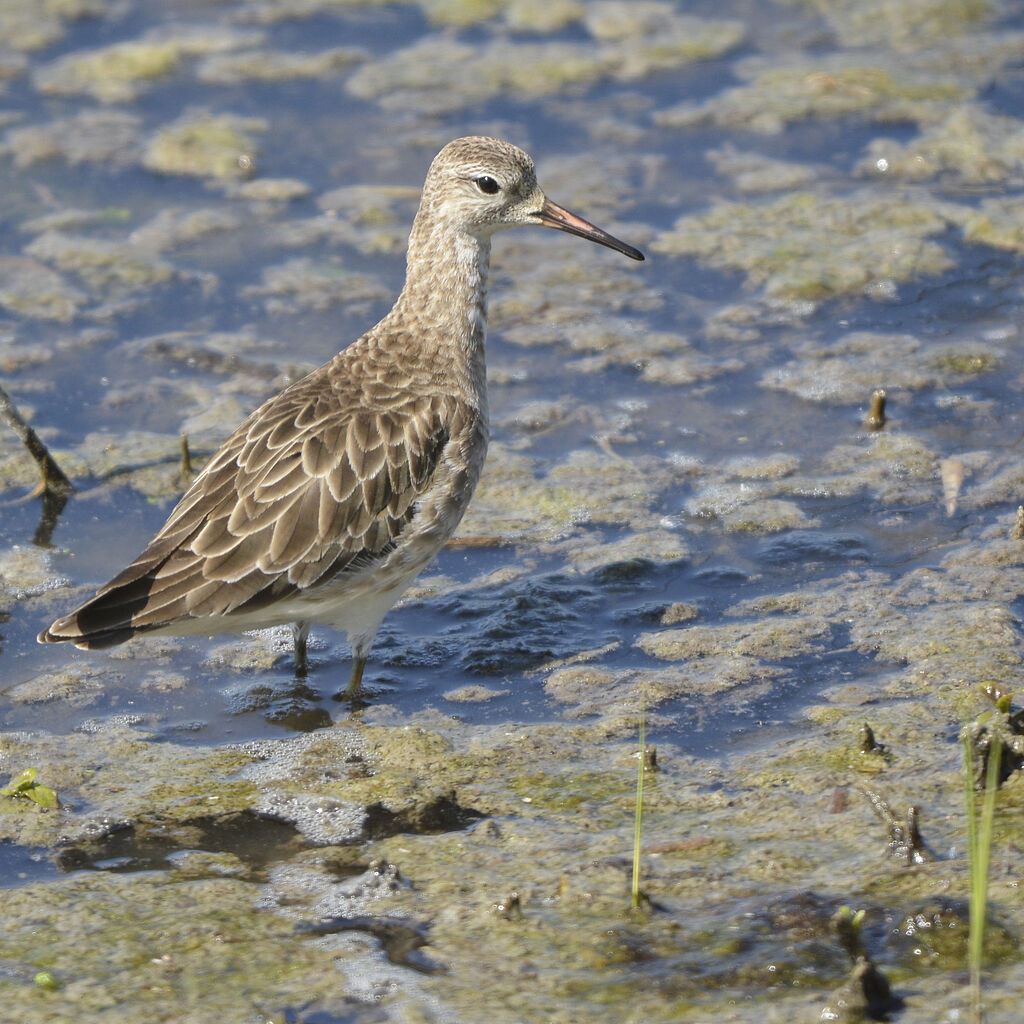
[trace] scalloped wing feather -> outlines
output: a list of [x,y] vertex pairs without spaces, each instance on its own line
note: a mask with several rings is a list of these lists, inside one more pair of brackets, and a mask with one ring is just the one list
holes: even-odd
[[172,629],[175,623],[206,616],[225,616],[271,605],[352,569],[368,567],[391,552],[414,518],[418,501],[429,488],[450,438],[477,421],[479,416],[460,402],[435,395],[397,398],[391,408],[361,408],[357,397],[339,390],[327,366],[255,412],[211,459],[142,554],[84,605],[59,620],[39,637],[45,641],[69,640],[83,647],[102,647],[122,642],[138,630]]

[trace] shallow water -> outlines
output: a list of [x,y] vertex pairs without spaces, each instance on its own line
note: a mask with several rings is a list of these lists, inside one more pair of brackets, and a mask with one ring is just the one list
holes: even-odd
[[[12,937],[0,951],[0,982],[21,1020],[214,1020],[222,1003],[282,1020],[472,1020],[484,977],[494,1020],[813,1020],[848,968],[827,921],[840,904],[868,907],[873,954],[906,1001],[902,1020],[954,1020],[963,1004],[960,951],[936,950],[923,961],[899,946],[902,918],[936,889],[964,894],[958,726],[984,709],[978,685],[1016,686],[1022,660],[1020,555],[1008,539],[1024,489],[1020,403],[1024,160],[1024,16],[1000,5],[835,4],[507,3],[94,3],[28,27],[0,9],[5,227],[0,237],[0,379],[77,483],[47,547],[38,545],[32,466],[12,438],[0,437],[0,769],[36,767],[65,803],[61,818],[19,803],[0,818]],[[493,448],[476,500],[457,537],[381,629],[367,672],[369,706],[353,710],[341,698],[349,670],[342,636],[315,630],[310,680],[293,679],[288,630],[260,637],[142,641],[108,653],[36,646],[35,633],[137,554],[175,503],[182,432],[200,463],[256,404],[333,353],[385,313],[402,282],[404,242],[429,158],[450,137],[497,133],[529,148],[551,197],[647,251],[642,266],[555,232],[507,232],[494,240],[488,346]],[[58,938],[88,932],[105,900],[139,901],[141,930],[181,929],[177,975],[125,1016],[99,995],[106,986],[150,992],[129,959],[139,936],[120,918],[104,922],[126,965],[77,964]],[[432,956],[452,969],[427,981],[384,957],[371,935],[285,939],[298,907],[306,916],[369,913],[429,925]],[[646,924],[620,919],[631,838],[632,747],[642,706],[661,761],[646,822],[648,891],[659,910]],[[245,965],[192,978],[187,924],[160,916],[160,887],[190,885],[215,913],[195,934],[271,929]],[[352,739],[351,761],[308,766],[293,785],[328,808],[379,806],[362,832],[318,831],[284,779],[245,774],[326,734]],[[913,872],[885,861],[886,834],[856,791],[865,778],[898,805],[920,803],[941,861]],[[1019,934],[1019,784],[1004,787],[995,904],[1009,934]],[[990,1021],[1011,1020],[1020,956],[1004,949],[990,984]],[[203,114],[220,119],[190,154],[162,144]],[[275,942],[287,943],[296,971],[269,983],[259,967]],[[864,719],[884,739],[888,760],[865,763],[855,748]],[[885,429],[863,424],[876,387],[889,392]],[[45,966],[66,986],[47,1003],[30,981]],[[309,979],[336,969],[350,987],[343,1001]],[[523,924],[488,909],[521,888]],[[773,908],[818,891],[788,925]],[[409,885],[366,865],[374,858],[397,862]],[[848,811],[822,810],[834,791],[851,792]],[[364,868],[362,889],[322,895]]]

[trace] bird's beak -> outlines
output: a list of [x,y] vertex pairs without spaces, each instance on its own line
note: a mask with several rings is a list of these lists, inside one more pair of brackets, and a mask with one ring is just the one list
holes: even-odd
[[536,215],[541,225],[564,231],[590,240],[619,252],[634,260],[642,261],[646,258],[639,250],[625,243],[592,224],[545,198],[540,211]]

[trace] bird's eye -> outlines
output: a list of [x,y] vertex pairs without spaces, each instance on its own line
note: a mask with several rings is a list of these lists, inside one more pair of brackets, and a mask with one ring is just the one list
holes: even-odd
[[498,193],[500,189],[499,183],[492,177],[484,175],[475,178],[475,182],[482,193],[489,195],[494,195]]

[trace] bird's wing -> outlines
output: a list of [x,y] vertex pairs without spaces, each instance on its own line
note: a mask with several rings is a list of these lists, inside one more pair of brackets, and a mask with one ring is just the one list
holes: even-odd
[[417,500],[428,489],[453,430],[460,433],[472,411],[437,394],[410,397],[380,405],[335,391],[326,374],[316,383],[314,375],[259,408],[215,454],[142,554],[84,605],[57,621],[39,637],[44,641],[68,640],[86,648],[118,644],[140,630],[156,629],[186,618],[227,615],[261,607],[388,555],[415,513]]

